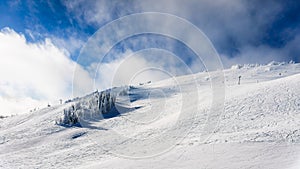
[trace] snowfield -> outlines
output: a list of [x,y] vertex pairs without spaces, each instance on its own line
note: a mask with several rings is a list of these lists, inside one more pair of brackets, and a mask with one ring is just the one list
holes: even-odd
[[[267,65],[236,65],[229,69],[224,70],[225,82],[224,80],[225,92],[224,111],[213,119],[217,125],[210,131],[206,131],[207,120],[215,112],[211,112],[212,97],[211,76],[206,72],[169,79],[159,82],[135,86],[115,88],[104,92],[97,92],[61,105],[49,107],[25,114],[0,119],[0,168],[111,168],[115,169],[134,168],[187,168],[208,169],[212,168],[225,169],[300,169],[300,64],[291,64],[271,62]],[[239,76],[241,76],[240,86],[238,84]]]

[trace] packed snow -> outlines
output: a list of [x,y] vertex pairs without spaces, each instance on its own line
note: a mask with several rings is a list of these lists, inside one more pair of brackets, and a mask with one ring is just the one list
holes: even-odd
[[224,111],[214,119],[216,123],[213,130],[207,132],[205,126],[207,120],[214,112],[210,112],[213,97],[211,82],[213,72],[204,72],[193,75],[188,75],[153,83],[141,84],[137,86],[126,86],[118,87],[104,91],[97,91],[84,97],[70,100],[63,104],[49,107],[25,114],[0,118],[0,168],[128,168],[195,168],[246,169],[250,168],[283,169],[300,169],[300,87],[300,64],[271,62],[267,65],[250,64],[246,65],[235,65],[230,69],[224,70],[225,82],[224,80],[225,92]]

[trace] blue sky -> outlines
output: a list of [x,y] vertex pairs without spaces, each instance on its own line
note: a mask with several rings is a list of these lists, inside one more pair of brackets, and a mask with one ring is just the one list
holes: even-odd
[[[7,108],[0,111],[11,112],[23,111],[22,107],[31,108],[50,101],[54,102],[62,98],[66,99],[72,97],[72,91],[74,66],[78,67],[82,81],[88,81],[95,77],[91,75],[89,70],[98,68],[96,64],[84,65],[77,60],[82,48],[90,37],[99,29],[111,21],[130,14],[146,12],[157,12],[168,13],[185,19],[199,28],[210,39],[220,56],[224,67],[229,67],[234,64],[257,63],[265,64],[274,60],[287,62],[291,60],[300,62],[300,2],[292,0],[254,0],[250,1],[230,0],[220,0],[208,1],[190,0],[186,1],[178,0],[127,0],[99,0],[95,1],[75,0],[70,1],[58,0],[7,0],[0,2],[0,56],[2,61],[0,65],[0,106]],[[97,88],[103,89],[110,85],[106,82],[112,80],[111,75],[123,61],[124,57],[140,50],[151,48],[159,48],[164,50],[156,51],[156,54],[170,54],[164,51],[169,51],[176,55],[189,66],[194,68],[195,72],[204,70],[204,67],[192,50],[181,42],[166,36],[151,34],[142,34],[125,39],[114,46],[105,57],[103,68],[97,74],[98,81]],[[160,60],[148,56],[142,60],[137,58],[132,62],[144,66],[163,62],[171,64],[163,66],[176,75],[181,75],[181,71],[173,70],[174,66],[178,65],[175,60],[171,60],[164,56],[165,60]],[[79,85],[88,88],[91,86],[84,84]],[[19,104],[20,109],[15,108]],[[157,77],[146,77],[151,79]]]

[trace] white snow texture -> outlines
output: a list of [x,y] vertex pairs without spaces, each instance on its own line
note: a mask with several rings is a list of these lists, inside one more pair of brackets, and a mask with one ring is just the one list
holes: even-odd
[[[119,87],[100,92],[95,92],[84,97],[74,99],[60,105],[49,107],[25,114],[0,118],[0,168],[112,168],[116,169],[133,168],[166,168],[229,169],[248,169],[252,168],[279,169],[300,169],[300,64],[273,62],[267,65],[235,65],[230,69],[224,70],[225,82],[225,94],[224,111],[217,120],[218,122],[214,131],[203,141],[203,128],[210,113],[212,95],[211,94],[210,75],[206,72],[176,78],[179,88],[174,84],[172,79],[137,86]],[[189,98],[187,106],[181,108],[182,98]],[[195,112],[196,116],[190,117],[188,112]],[[191,87],[194,83],[196,78],[197,89]],[[193,98],[195,92],[198,92],[197,98]],[[241,81],[238,85],[239,75]]]

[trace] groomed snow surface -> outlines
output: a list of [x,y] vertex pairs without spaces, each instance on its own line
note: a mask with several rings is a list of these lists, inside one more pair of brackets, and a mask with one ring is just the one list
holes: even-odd
[[[31,113],[4,118],[0,118],[0,168],[111,168],[115,169],[150,168],[187,168],[208,169],[212,168],[225,169],[260,169],[300,169],[300,64],[287,64],[273,62],[267,65],[236,65],[224,71],[225,78],[224,82],[225,92],[224,111],[220,114],[215,115],[211,110],[212,98],[212,88],[211,80],[213,73],[206,72],[174,78],[155,83],[135,86],[116,88],[103,92],[96,92],[61,105],[44,108]],[[212,117],[215,122],[214,130],[206,131],[207,119]],[[239,75],[241,80],[238,86]],[[67,119],[72,116],[71,120]]]

